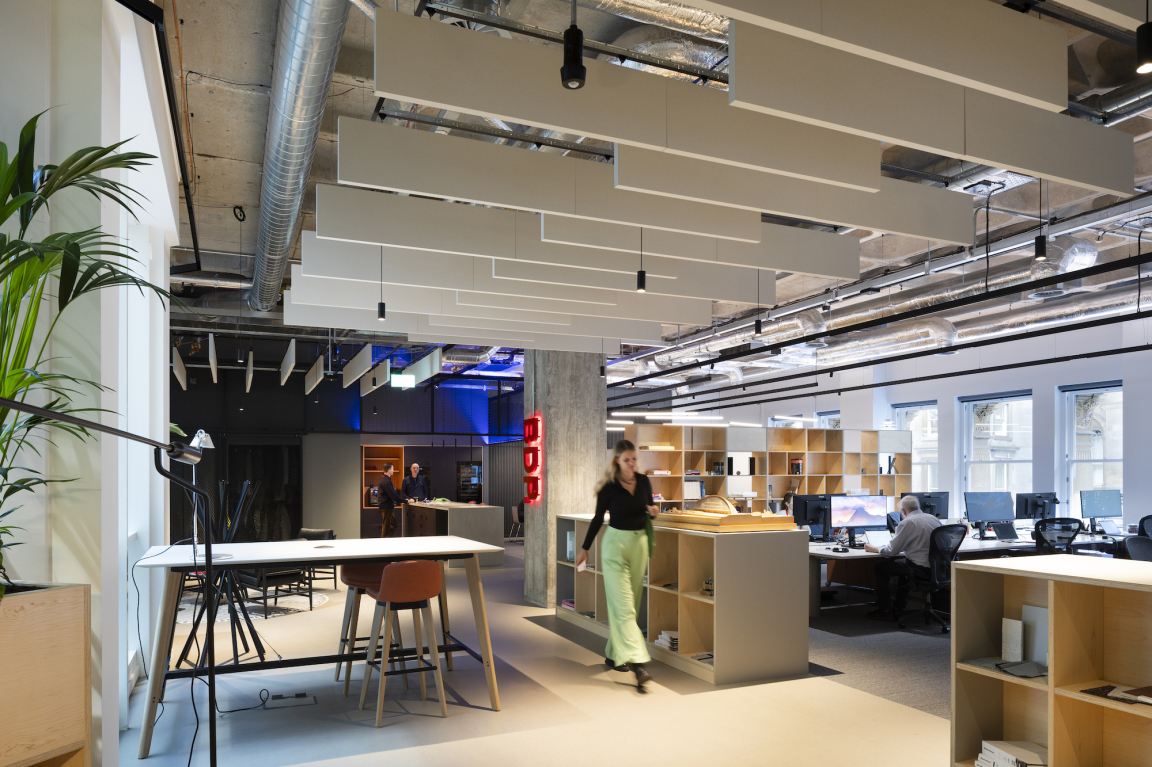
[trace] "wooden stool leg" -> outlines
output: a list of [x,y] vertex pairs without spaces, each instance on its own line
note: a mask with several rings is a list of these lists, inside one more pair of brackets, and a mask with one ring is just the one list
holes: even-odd
[[[384,631],[383,646],[386,652],[390,646],[395,613],[391,608],[391,604],[384,605]],[[385,696],[386,680],[387,676],[381,673],[377,704],[376,727],[382,727],[382,712]]]
[[[348,640],[348,645],[350,652],[355,646],[358,629],[358,619],[362,590],[357,588],[355,591]],[[353,660],[349,659],[346,663],[345,670],[344,697],[348,696],[350,680],[350,673]]]
[[[399,649],[403,649],[403,642],[399,619],[394,620],[394,631],[395,641]],[[402,675],[404,688],[408,690],[408,681],[407,674]],[[405,660],[400,660],[401,668],[406,671],[407,667]]]
[[[446,696],[444,690],[438,649],[434,646],[430,648],[433,664],[435,669],[434,674],[437,692],[441,704],[442,716],[447,717]],[[434,629],[431,606],[421,609],[426,630],[428,636],[433,637],[433,643],[436,635]]]
[[[365,668],[362,680],[362,689],[359,704],[361,711],[365,707],[376,650],[380,636],[383,613],[383,607],[377,602],[375,609],[365,663]],[[383,664],[381,664],[381,678],[384,679]]]
[[[348,653],[355,644],[347,642],[355,590],[353,587],[348,587],[346,594],[346,600],[339,644],[337,654],[343,654],[345,651],[345,645],[348,644]],[[339,681],[342,664],[338,662],[336,665],[334,681]]]
[[[427,693],[425,675],[422,670],[424,665],[423,660],[424,656],[423,647],[423,634],[420,623],[420,608],[411,610],[416,639],[417,663],[418,674],[420,681],[422,700],[427,700]],[[433,634],[431,638],[433,642],[435,638]]]
[[[439,604],[441,628],[443,636],[443,642],[445,645],[449,644],[450,623],[448,614],[447,591],[446,575],[447,571],[447,562],[444,560],[440,560],[441,572],[441,591],[437,598]],[[446,658],[447,670],[452,672],[453,668],[452,653],[445,653]]]

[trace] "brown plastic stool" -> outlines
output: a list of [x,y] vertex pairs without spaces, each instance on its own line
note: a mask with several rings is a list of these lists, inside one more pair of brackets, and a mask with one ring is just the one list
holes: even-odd
[[[381,727],[386,677],[392,673],[419,673],[422,699],[427,700],[424,672],[433,670],[443,716],[448,716],[439,658],[440,651],[436,638],[429,601],[440,594],[442,586],[441,568],[438,562],[426,560],[413,560],[386,565],[378,587],[367,589],[367,594],[377,601],[368,649],[360,699],[360,710],[365,707],[373,667],[381,672],[377,706],[376,726]],[[403,671],[383,672],[383,661],[391,656],[390,650],[385,649],[377,666],[376,649],[381,643],[381,628],[383,627],[383,648],[390,648],[395,613],[400,610],[412,610],[416,636],[416,669],[410,672],[405,663]],[[429,637],[432,663],[424,661],[423,635]],[[423,621],[423,630],[414,611],[419,611]]]
[[[347,588],[345,609],[337,654],[350,653],[355,652],[357,642],[362,638],[356,637],[361,596],[369,589],[378,589],[385,566],[385,563],[369,564],[347,563],[340,567],[340,580]],[[348,660],[345,667],[344,696],[348,695],[352,661]],[[335,681],[339,681],[342,663],[336,663]],[[403,643],[398,623],[396,629],[396,643]],[[407,688],[407,676],[404,681]]]

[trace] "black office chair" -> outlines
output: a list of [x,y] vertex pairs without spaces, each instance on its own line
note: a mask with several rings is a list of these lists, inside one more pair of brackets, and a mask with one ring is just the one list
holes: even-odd
[[1137,525],[1137,535],[1146,538],[1152,538],[1152,515],[1149,515],[1142,518]]
[[[522,503],[513,508],[513,523],[509,532],[509,540],[519,537],[521,543],[523,543],[524,529],[524,507]],[[519,531],[519,536],[516,535]]]
[[886,525],[889,533],[894,534],[898,525],[900,524],[901,520],[899,511],[892,512],[889,512],[886,517]]
[[1124,545],[1129,559],[1139,561],[1152,562],[1152,537],[1136,536],[1132,536],[1127,538]]
[[1033,534],[1039,554],[1074,554],[1073,542],[1076,537],[1083,529],[1081,520],[1074,518],[1050,518],[1037,520]]
[[[337,579],[336,565],[327,565],[316,567],[307,568],[307,575],[310,586],[317,580],[331,580],[333,584],[333,589],[338,588]],[[318,541],[335,540],[337,536],[333,529],[319,529],[301,528],[299,535],[301,540]]]
[[[914,569],[910,577],[910,593],[921,593],[926,598],[923,614],[925,625],[929,625],[934,620],[940,624],[942,633],[947,633],[951,630],[948,622],[937,612],[933,605],[933,598],[937,594],[950,592],[951,562],[956,559],[960,547],[968,531],[967,526],[962,524],[941,525],[933,531],[930,540],[928,576],[921,575]],[[905,625],[900,615],[896,615],[899,628],[904,629]]]

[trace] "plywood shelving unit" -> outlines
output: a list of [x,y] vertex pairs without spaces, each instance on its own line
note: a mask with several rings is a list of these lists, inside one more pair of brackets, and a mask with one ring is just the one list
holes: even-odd
[[[1108,684],[1132,687],[1152,685],[1152,568],[1142,562],[1063,555],[953,564],[952,651],[952,760],[958,765],[972,765],[983,740],[1027,740],[1047,747],[1051,767],[1122,767],[1152,764],[1152,706],[1120,703],[1081,692]],[[967,664],[965,660],[1000,655],[1001,618],[1019,618],[1023,604],[1049,609],[1049,677],[1020,679]]]
[[404,463],[404,448],[400,446],[383,446],[361,445],[362,459],[362,492],[361,496],[362,509],[377,509],[376,503],[371,503],[371,491],[378,486],[380,479],[383,475],[383,467],[385,463],[392,463],[394,467],[393,484],[398,490],[406,471]]
[[[684,481],[703,480],[706,494],[724,495],[751,512],[767,512],[769,501],[779,501],[790,488],[799,494],[835,494],[842,493],[898,495],[911,491],[911,433],[907,431],[873,431],[740,427],[672,426],[664,424],[638,423],[625,427],[624,437],[638,446],[640,472],[647,474],[663,509],[691,508],[692,500],[685,501]],[[794,461],[800,461],[801,473],[789,473]],[[731,456],[737,474],[728,475],[728,460]],[[742,492],[754,492],[756,497],[747,500],[738,496]],[[748,458],[753,459],[756,473],[749,473]],[[686,471],[699,471],[700,475],[686,475]],[[719,462],[721,473],[712,473]]]
[[[807,674],[808,640],[806,592],[807,533],[798,530],[784,531],[712,533],[660,527],[658,520],[655,526],[656,546],[649,567],[637,621],[648,638],[648,648],[652,658],[714,684],[795,677]],[[557,518],[556,616],[606,637],[608,633],[608,616],[600,558],[601,530],[589,552],[589,568],[579,573],[567,558],[567,534],[574,533],[574,551],[580,551],[592,516],[563,516]],[[653,644],[664,630],[680,633],[677,653]],[[713,578],[715,597],[701,594],[704,578]],[[712,663],[702,662],[691,656],[712,653]],[[574,600],[574,611],[561,606],[562,600]]]

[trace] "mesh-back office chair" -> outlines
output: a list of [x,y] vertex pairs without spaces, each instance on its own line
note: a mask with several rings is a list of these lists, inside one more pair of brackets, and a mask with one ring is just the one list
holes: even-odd
[[1149,515],[1142,518],[1137,525],[1137,534],[1142,537],[1152,538],[1152,515]]
[[1129,558],[1138,561],[1152,562],[1152,537],[1136,536],[1132,536],[1127,538],[1124,545]]
[[897,527],[901,521],[899,510],[893,512],[889,512],[886,517],[886,525],[888,532],[895,534]]
[[[937,612],[933,605],[934,595],[950,591],[951,562],[957,558],[958,551],[968,531],[965,524],[943,525],[933,530],[930,541],[928,576],[922,575],[913,570],[910,579],[910,592],[924,594],[925,604],[923,615],[926,626],[934,620],[940,624],[942,633],[947,633],[951,630],[948,622]],[[900,616],[896,616],[899,628],[906,628]]]
[[1081,520],[1074,518],[1049,518],[1037,520],[1033,534],[1034,539],[1037,545],[1037,552],[1041,554],[1074,554],[1073,541],[1083,528]]
[[[331,580],[333,584],[333,589],[337,589],[337,578],[336,565],[327,565],[316,567],[307,568],[307,576],[311,587],[318,580]],[[337,539],[333,529],[319,529],[301,528],[299,533],[300,539],[312,541],[325,541]]]

